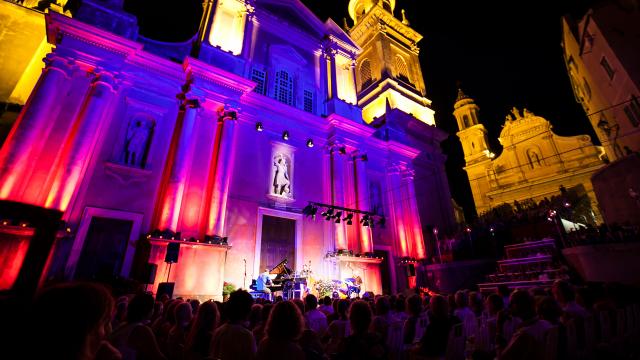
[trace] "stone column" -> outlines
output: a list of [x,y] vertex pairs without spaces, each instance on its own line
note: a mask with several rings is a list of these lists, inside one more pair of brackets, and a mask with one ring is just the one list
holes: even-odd
[[426,255],[421,223],[418,209],[414,183],[415,173],[414,169],[407,169],[403,175],[403,185],[405,188],[407,199],[408,208],[407,209],[407,218],[410,219],[414,253],[417,259],[424,259]]
[[76,130],[74,135],[67,143],[68,154],[66,159],[62,159],[57,177],[47,202],[47,207],[52,207],[65,211],[77,189],[79,183],[86,166],[87,162],[94,150],[100,131],[104,114],[110,109],[110,105],[115,96],[115,80],[113,74],[105,71],[96,71],[90,88],[75,123]]
[[57,95],[65,88],[65,82],[69,79],[70,63],[65,59],[49,53],[44,60],[46,65],[40,78],[27,103],[21,113],[12,130],[0,151],[0,198],[14,198],[20,186],[19,182],[24,179],[24,172],[29,162],[30,152],[35,142],[42,141],[41,133],[52,116],[52,109],[60,99]]
[[249,59],[251,54],[250,54],[252,46],[253,30],[254,26],[253,21],[254,16],[255,16],[253,8],[250,6],[247,10],[245,17],[245,27],[243,39],[242,54],[242,58]]
[[192,160],[195,148],[195,128],[199,106],[198,100],[188,100],[182,105],[183,115],[183,119],[174,159],[171,165],[171,171],[164,200],[161,220],[158,226],[161,229],[168,229],[174,232],[178,232],[178,225],[186,183],[188,170]]
[[237,121],[237,111],[225,108],[221,108],[218,112],[218,121],[221,132],[219,148],[217,149],[216,164],[208,224],[207,229],[207,234],[225,236],[225,225],[228,195],[229,188],[231,177],[233,173],[235,152],[235,129]]
[[398,165],[392,165],[387,169],[387,173],[386,177],[388,200],[390,212],[390,218],[393,224],[397,240],[397,251],[401,257],[407,257],[410,253],[409,243],[407,239],[407,230],[405,229],[404,208],[402,200],[400,169]]
[[[359,154],[354,157],[355,167],[355,174],[356,194],[357,208],[362,211],[370,211],[370,196],[368,182],[368,178],[366,172],[366,164],[367,158],[366,154]],[[366,253],[373,252],[372,235],[370,226],[360,226],[360,247],[362,253]],[[363,215],[358,215],[358,224],[362,216]]]
[[333,49],[327,49],[328,59],[330,64],[329,68],[330,72],[329,76],[330,78],[330,99],[338,99],[338,93],[337,74],[336,55],[336,51]]
[[[340,145],[333,145],[330,150],[332,175],[331,177],[332,195],[331,204],[339,206],[343,206],[345,197],[344,188],[344,183],[345,155],[340,152]],[[335,250],[349,250],[348,241],[345,224],[341,221],[339,224],[334,223],[335,231]]]
[[354,105],[357,105],[358,101],[358,89],[357,85],[356,68],[356,61],[352,60],[350,68],[351,72],[352,83],[354,100],[355,101]]

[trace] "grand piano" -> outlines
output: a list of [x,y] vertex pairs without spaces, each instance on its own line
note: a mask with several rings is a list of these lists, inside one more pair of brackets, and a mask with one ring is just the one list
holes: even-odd
[[[269,275],[272,284],[267,286],[271,291],[273,293],[282,292],[283,298],[287,299],[300,298],[302,297],[302,290],[306,285],[306,278],[297,277],[291,269],[287,267],[287,260],[286,258],[269,271]],[[254,278],[250,287],[251,289],[256,290],[256,281]]]

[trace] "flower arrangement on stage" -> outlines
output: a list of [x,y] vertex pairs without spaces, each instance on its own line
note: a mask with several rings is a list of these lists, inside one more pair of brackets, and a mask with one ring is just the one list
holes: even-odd
[[225,298],[229,296],[229,294],[237,290],[236,286],[233,284],[225,281],[223,284],[223,289],[222,294],[223,292],[223,298]]
[[315,284],[315,288],[318,292],[318,296],[321,298],[325,296],[330,296],[330,298],[335,290],[335,287],[334,282],[325,280],[318,280]]

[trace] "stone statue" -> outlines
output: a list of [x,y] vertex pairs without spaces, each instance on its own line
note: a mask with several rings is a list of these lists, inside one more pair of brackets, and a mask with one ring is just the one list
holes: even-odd
[[523,114],[525,118],[529,117],[533,117],[534,115],[534,113],[530,111],[526,108],[523,109]]
[[508,122],[512,121],[513,119],[510,113],[506,115],[505,121]]
[[125,164],[138,167],[144,167],[142,162],[147,145],[151,127],[150,123],[141,119],[133,119],[130,123],[127,133],[125,145]]
[[519,110],[515,107],[513,107],[511,111],[511,112],[514,116],[514,117],[516,120],[521,118],[522,117]]
[[288,168],[286,160],[282,154],[278,154],[274,159],[274,165],[276,169],[273,182],[274,190],[275,195],[281,195],[290,194],[290,181],[288,172]]

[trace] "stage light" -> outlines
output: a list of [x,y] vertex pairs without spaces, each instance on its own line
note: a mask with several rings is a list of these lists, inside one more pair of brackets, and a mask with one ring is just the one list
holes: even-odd
[[364,227],[369,226],[370,222],[370,216],[367,214],[365,214],[361,219],[360,221]]
[[345,218],[341,219],[346,222],[347,225],[352,225],[352,221],[354,214],[352,213],[348,213]]
[[386,223],[386,219],[383,215],[378,221],[378,226],[379,224],[381,228],[385,228]]
[[320,214],[324,217],[325,217],[326,220],[331,220],[331,219],[333,215],[334,209],[332,208],[326,208],[328,209],[324,212]]
[[339,211],[333,216],[335,220],[335,223],[340,223],[342,214],[342,211]]
[[302,211],[303,214],[308,217],[312,217],[314,219],[317,212],[317,207],[316,207],[312,204],[310,204],[306,206]]
[[282,139],[284,140],[288,140],[289,138],[289,133],[288,131],[284,131],[282,135]]
[[256,129],[258,132],[262,132],[264,130],[263,125],[261,122],[257,122],[256,125]]
[[312,139],[308,139],[306,143],[307,147],[312,148],[314,147],[314,144]]

